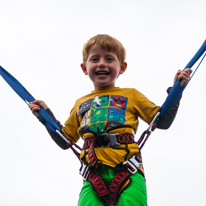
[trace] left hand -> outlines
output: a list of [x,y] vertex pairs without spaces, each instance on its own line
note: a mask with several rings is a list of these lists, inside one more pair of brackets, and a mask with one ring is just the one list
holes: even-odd
[[181,83],[180,88],[187,84],[190,78],[190,74],[192,73],[192,69],[188,68],[187,67],[184,71],[178,70],[175,76],[174,81],[174,83],[177,79],[181,81]]
[[42,107],[46,110],[48,107],[44,101],[40,100],[35,100],[34,102],[30,102],[28,105],[32,112],[36,117],[39,117],[39,114],[37,113],[40,109],[40,107]]

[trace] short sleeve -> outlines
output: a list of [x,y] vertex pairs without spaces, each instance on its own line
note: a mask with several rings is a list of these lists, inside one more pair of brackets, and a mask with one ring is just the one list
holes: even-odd
[[77,106],[74,106],[70,113],[70,115],[68,119],[66,120],[65,125],[62,129],[62,130],[66,136],[72,140],[72,141],[76,143],[79,139],[80,137],[77,131],[80,125],[79,126],[79,122],[77,114]]
[[153,102],[152,102],[145,96],[141,93],[135,89],[133,95],[133,107],[137,116],[138,117],[139,117],[144,121],[149,124],[150,124],[153,119],[155,116],[160,107],[155,105]]

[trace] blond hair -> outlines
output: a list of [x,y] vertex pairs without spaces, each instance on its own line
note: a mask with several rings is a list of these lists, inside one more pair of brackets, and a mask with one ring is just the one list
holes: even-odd
[[115,53],[116,54],[121,65],[122,66],[125,60],[126,56],[126,51],[122,44],[116,39],[106,34],[98,34],[90,39],[84,44],[82,53],[83,57],[83,62],[85,66],[88,58],[89,52],[91,48],[94,44],[97,44],[101,48],[106,50],[110,52],[111,51]]

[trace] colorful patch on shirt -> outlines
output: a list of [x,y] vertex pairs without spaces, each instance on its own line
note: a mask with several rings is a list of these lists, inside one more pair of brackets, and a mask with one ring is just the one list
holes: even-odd
[[[109,96],[100,96],[102,97],[98,97],[101,107],[105,107],[108,106],[109,98]],[[91,109],[95,109],[96,108],[95,99],[93,99],[92,104],[92,105]]]
[[95,134],[100,135],[102,133],[104,133],[105,129],[105,122],[98,122],[95,124],[90,125],[90,128]]
[[91,110],[87,111],[84,115],[82,119],[82,123],[80,127],[79,126],[79,130],[82,130],[85,126],[89,124],[90,111]]
[[[106,123],[107,119],[108,108],[109,100],[109,96],[101,96],[101,97],[96,97],[92,102],[90,120],[90,127],[94,132],[98,134],[104,132],[105,130]],[[100,102],[99,106],[97,108],[97,105],[95,101],[97,101],[97,98],[98,98],[98,102]]]
[[102,108],[94,109],[91,109],[90,124],[93,124],[100,121],[102,122],[107,120],[107,116],[108,108],[106,107]]
[[119,123],[117,124],[124,124],[125,122],[125,111],[122,110],[117,108],[109,108],[108,112],[108,116],[107,121]]
[[79,111],[77,113],[79,117],[81,115],[90,109],[92,101],[94,100],[92,99],[90,99],[82,103],[79,107]]
[[82,118],[82,122],[81,125],[79,129],[85,131],[82,133],[86,133],[90,131],[91,131],[98,135],[104,132],[105,132],[106,129],[114,127],[118,127],[118,125],[124,125],[125,123],[125,111],[127,106],[128,98],[123,96],[117,95],[110,95],[112,96],[106,95],[108,96],[104,96],[98,97],[97,95],[94,99],[90,99],[86,101],[79,106],[78,117],[80,114]]
[[117,95],[111,95],[110,102],[110,106],[116,107],[121,109],[125,111],[125,110],[127,106],[128,98],[123,96]]

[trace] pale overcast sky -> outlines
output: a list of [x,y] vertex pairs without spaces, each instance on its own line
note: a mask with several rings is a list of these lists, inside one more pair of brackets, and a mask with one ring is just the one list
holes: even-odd
[[[132,87],[137,89],[158,105],[162,104],[166,97],[166,89],[173,84],[174,75],[178,69],[183,69],[202,44],[206,38],[206,0],[158,0],[154,1],[150,0],[106,0],[102,1],[96,0],[34,0],[0,0],[0,64],[22,83],[36,99],[43,99],[49,106],[57,118],[63,125],[68,116],[76,99],[92,91],[93,87],[88,77],[83,74],[80,67],[82,60],[82,46],[88,39],[97,34],[108,34],[118,39],[126,47],[128,70],[117,81],[116,86],[125,87]],[[6,83],[1,77],[0,80],[0,166],[0,206],[76,206],[82,183],[82,179],[78,172],[80,166],[78,161],[70,150],[61,150],[51,139],[45,129],[31,113],[27,106]],[[195,205],[205,206],[206,180],[205,176],[206,170],[205,164],[206,160],[205,110],[206,100],[204,96],[206,87],[205,79],[206,75],[206,61],[203,62],[193,79],[185,90],[177,117],[169,130],[165,131],[156,130],[149,139],[142,152],[147,182],[148,198],[148,206],[191,206]],[[136,136],[136,140],[148,126],[142,121]],[[78,143],[82,146],[82,140]]]

